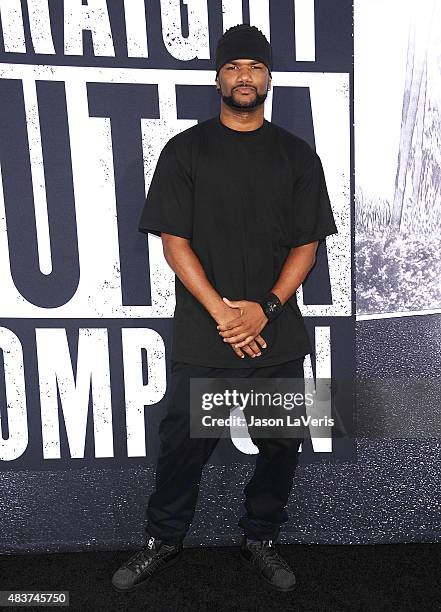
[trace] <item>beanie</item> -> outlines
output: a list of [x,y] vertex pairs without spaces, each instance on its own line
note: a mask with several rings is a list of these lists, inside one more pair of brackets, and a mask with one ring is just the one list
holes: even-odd
[[248,58],[260,61],[266,65],[271,77],[272,63],[272,53],[271,46],[264,34],[256,27],[246,24],[239,24],[228,29],[219,40],[216,49],[216,77],[224,64],[235,59]]

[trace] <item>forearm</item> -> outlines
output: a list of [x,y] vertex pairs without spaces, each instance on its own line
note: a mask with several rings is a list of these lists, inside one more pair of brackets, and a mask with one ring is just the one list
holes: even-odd
[[191,247],[189,243],[182,242],[179,246],[164,248],[164,255],[167,262],[184,285],[192,294],[204,307],[215,320],[217,320],[217,316],[220,311],[226,307],[221,297],[209,281],[199,259]]
[[285,262],[278,279],[271,290],[280,300],[283,305],[293,295],[302,283],[313,266],[315,262],[315,255],[318,243],[317,241],[312,243],[298,247],[292,248]]

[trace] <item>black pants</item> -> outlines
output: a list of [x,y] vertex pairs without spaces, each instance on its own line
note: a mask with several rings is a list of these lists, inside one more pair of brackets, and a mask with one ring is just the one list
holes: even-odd
[[[156,489],[150,496],[146,514],[147,519],[146,528],[147,534],[171,544],[182,542],[194,516],[203,468],[220,438],[191,438],[189,434],[190,378],[237,378],[241,377],[280,378],[303,378],[303,358],[272,366],[241,369],[204,367],[171,361],[171,391],[166,415],[159,425],[160,445],[156,474]],[[258,450],[254,474],[244,489],[246,513],[241,517],[238,524],[249,538],[262,540],[267,539],[277,540],[281,525],[289,519],[286,508],[298,459],[298,453],[301,438],[255,438],[250,435]]]

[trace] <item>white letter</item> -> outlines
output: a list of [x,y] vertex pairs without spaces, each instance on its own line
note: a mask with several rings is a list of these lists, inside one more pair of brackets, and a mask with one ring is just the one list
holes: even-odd
[[91,30],[94,52],[95,56],[115,56],[111,30],[107,7],[105,0],[89,0],[87,7],[81,4],[81,0],[68,0],[64,2],[64,21],[65,55],[83,55],[82,30]]
[[[165,395],[166,387],[166,375],[165,347],[162,337],[154,330],[143,328],[128,328],[122,330],[122,342],[126,406],[127,447],[129,457],[140,456],[146,456],[144,406],[158,403]],[[142,357],[141,349],[145,349],[147,353],[147,384],[143,384]]]
[[249,0],[249,7],[250,25],[258,28],[266,37],[269,42],[271,42],[270,37],[270,15],[269,0]]
[[[269,0],[249,0],[249,24],[258,28],[266,37],[269,42],[271,42],[270,35],[270,17]],[[242,2],[237,0],[222,0],[222,7],[223,32],[230,28],[243,22],[243,11]]]
[[58,388],[70,452],[72,458],[83,458],[85,444],[90,390],[92,385],[92,403],[95,449],[95,457],[113,457],[113,437],[107,329],[79,329],[76,381],[75,382],[65,329],[36,329],[37,350],[40,387],[43,445],[45,458],[60,458],[59,419],[57,393]]
[[[28,441],[28,434],[26,404],[26,396],[23,359],[21,343],[12,331],[0,326],[0,348],[3,352],[6,401],[6,407],[9,436],[7,440],[0,436],[0,460],[9,461],[16,459],[21,456],[27,447]],[[3,430],[0,413],[0,434]]]
[[222,0],[222,18],[223,32],[230,28],[243,22],[243,13],[242,0]]
[[161,0],[161,14],[164,44],[171,55],[175,58],[182,61],[196,59],[210,59],[210,53],[208,31],[208,13],[206,0],[183,0],[183,3],[187,5],[188,15],[188,37],[183,38],[180,7],[180,0]]
[[28,0],[28,9],[31,37],[35,53],[38,54],[55,54],[55,51],[52,38],[51,25],[48,4],[48,0]]
[[248,455],[252,455],[260,453],[259,452],[258,448],[254,443],[249,435],[247,422],[245,417],[242,416],[243,407],[235,406],[230,412],[230,434],[233,445],[241,452]]
[[295,49],[296,61],[306,61],[315,62],[315,0],[294,0],[295,22]]
[[148,57],[147,34],[145,12],[145,5],[144,0],[124,0],[125,19],[127,40],[127,45],[128,57]]
[[[315,334],[316,356],[316,379],[319,385],[316,390],[315,387],[311,362],[310,355],[307,355],[305,361],[305,392],[314,397],[314,401],[312,405],[305,406],[306,414],[311,417],[331,417],[331,411],[330,391],[327,387],[332,375],[331,364],[330,327],[315,327]],[[332,452],[332,433],[329,429],[329,437],[315,437],[311,436],[312,445],[314,452]],[[320,395],[320,385],[325,395],[326,399],[322,401],[316,398]],[[315,389],[318,393],[314,393]]]
[[22,12],[20,0],[0,0],[0,14],[5,52],[26,53],[26,48]]

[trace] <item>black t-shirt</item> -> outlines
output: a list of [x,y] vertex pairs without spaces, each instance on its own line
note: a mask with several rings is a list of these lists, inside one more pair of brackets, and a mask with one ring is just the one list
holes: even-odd
[[[210,282],[221,296],[234,300],[258,300],[274,286],[291,248],[319,240],[337,232],[331,208],[320,158],[307,142],[266,119],[260,128],[252,131],[239,131],[226,127],[217,116],[189,128],[174,136],[163,147],[152,179],[139,225],[139,231],[159,235],[163,232],[189,239],[192,248],[199,259]],[[172,359],[193,364],[224,368],[261,367],[285,362],[311,353],[312,349],[295,294],[286,303],[281,314],[262,329],[261,335],[268,344],[259,357],[240,359],[218,333],[216,321],[175,275],[176,304],[173,329]]]

